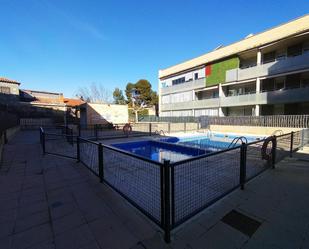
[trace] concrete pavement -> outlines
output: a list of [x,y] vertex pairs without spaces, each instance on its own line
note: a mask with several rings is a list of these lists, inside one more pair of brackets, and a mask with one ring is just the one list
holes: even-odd
[[[309,248],[309,165],[307,153],[298,154],[292,159],[288,158],[278,164],[275,170],[268,170],[248,183],[244,191],[236,190],[175,230],[172,236],[172,243],[168,245],[164,243],[160,229],[151,222],[110,188],[103,184],[82,165],[70,159],[47,155],[43,157],[38,139],[38,131],[21,131],[5,146],[3,161],[0,170],[0,248],[47,248],[65,249],[76,248],[137,248],[141,249],[164,248],[209,248],[213,249],[222,248],[297,248],[302,249]],[[259,222],[260,226],[250,237],[234,227],[223,222],[222,218],[232,210],[234,210]]]

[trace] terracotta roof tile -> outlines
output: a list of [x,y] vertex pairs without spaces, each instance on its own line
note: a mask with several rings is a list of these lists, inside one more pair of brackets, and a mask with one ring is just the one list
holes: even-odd
[[20,83],[14,80],[9,79],[2,77],[0,77],[0,82],[12,83],[16,84],[20,84]]
[[64,98],[64,103],[69,106],[78,106],[86,102],[82,101],[84,100],[78,99],[68,98]]

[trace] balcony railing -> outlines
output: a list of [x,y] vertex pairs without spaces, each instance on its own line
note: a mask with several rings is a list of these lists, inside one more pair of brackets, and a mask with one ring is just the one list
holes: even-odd
[[264,77],[262,76],[272,75],[304,69],[309,68],[309,53],[308,53],[293,57],[288,57],[285,59],[263,64],[248,68],[242,69],[241,68],[229,70],[226,72],[226,82],[239,81],[251,79],[258,77]]
[[197,100],[185,102],[172,103],[166,104],[162,104],[161,107],[160,105],[161,111],[176,110],[194,109],[201,108],[218,108],[219,106],[219,98],[211,98],[209,99]]
[[193,80],[189,81],[184,83],[171,86],[161,88],[161,94],[163,95],[173,93],[186,91],[195,89],[200,88],[206,87],[205,78],[199,78],[201,79]]
[[303,88],[284,89],[257,93],[255,92],[246,93],[241,95],[231,96],[216,98],[183,102],[164,104],[163,103],[160,107],[162,111],[175,110],[183,110],[203,108],[213,108],[224,107],[243,106],[254,105],[277,104],[290,103],[309,102],[309,87],[301,87]]
[[239,106],[249,105],[253,105],[260,104],[258,105],[269,104],[291,103],[304,102],[309,101],[309,87],[304,87],[302,88],[284,89],[264,92],[256,93],[255,92],[247,94],[234,96],[222,97],[220,99],[220,106],[224,107]]

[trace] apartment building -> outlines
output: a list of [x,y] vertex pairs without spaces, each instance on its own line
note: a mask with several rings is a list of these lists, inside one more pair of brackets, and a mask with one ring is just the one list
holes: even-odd
[[309,114],[309,14],[289,22],[254,35],[250,34],[242,40],[224,47],[220,46],[207,54],[159,71],[159,116],[197,116],[206,115],[217,116],[270,115]]

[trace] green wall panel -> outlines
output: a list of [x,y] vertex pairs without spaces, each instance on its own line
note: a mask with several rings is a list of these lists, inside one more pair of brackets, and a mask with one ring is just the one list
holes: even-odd
[[211,74],[207,76],[206,77],[206,85],[207,87],[217,85],[220,83],[225,83],[226,79],[226,71],[232,69],[238,68],[239,66],[239,59],[238,57],[234,57],[223,61],[212,64],[211,65]]

